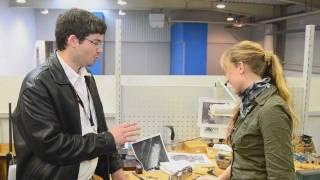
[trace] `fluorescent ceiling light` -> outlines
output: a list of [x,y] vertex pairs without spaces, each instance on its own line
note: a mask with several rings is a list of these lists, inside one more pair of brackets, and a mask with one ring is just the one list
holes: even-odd
[[232,21],[234,21],[234,18],[230,12],[226,20],[229,22]]
[[120,16],[123,16],[127,14],[123,11],[121,10],[120,9],[118,13]]
[[122,6],[127,4],[127,2],[122,0],[118,0],[117,3]]
[[220,9],[224,9],[226,7],[225,3],[221,0],[217,3],[216,8]]
[[44,9],[40,11],[42,12],[41,13],[46,15],[47,14],[49,13],[48,9]]
[[234,21],[234,18],[232,17],[227,17],[227,19],[225,20],[230,21]]
[[26,0],[16,0],[17,3],[26,3]]
[[219,9],[223,9],[227,6],[224,4],[218,4],[215,6]]

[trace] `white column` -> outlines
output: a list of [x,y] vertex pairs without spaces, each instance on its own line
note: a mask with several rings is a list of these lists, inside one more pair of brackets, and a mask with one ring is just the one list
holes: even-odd
[[121,64],[122,59],[121,48],[121,19],[116,19],[116,23],[115,36],[116,34],[115,41],[115,74],[116,92],[116,109],[115,118],[116,122],[121,123],[121,106],[122,98],[121,78],[121,68],[122,62]]
[[303,103],[302,106],[303,106],[301,127],[301,133],[305,133],[304,126],[305,128],[305,123],[308,119],[309,109],[309,103],[310,87],[312,72],[312,67],[314,55],[314,39],[315,29],[315,25],[307,25],[306,27],[305,40],[304,58],[303,77],[303,88],[304,86],[303,93],[303,100],[302,98]]

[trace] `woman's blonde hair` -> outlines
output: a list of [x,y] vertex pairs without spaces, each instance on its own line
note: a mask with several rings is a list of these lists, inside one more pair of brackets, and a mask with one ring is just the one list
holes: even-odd
[[[290,90],[285,79],[281,63],[277,55],[276,56],[273,52],[264,50],[260,44],[250,41],[242,41],[226,51],[222,54],[220,62],[223,69],[227,60],[232,63],[236,65],[241,62],[247,64],[250,68],[252,72],[262,77],[268,76],[271,78],[271,82],[275,85],[281,98],[285,101],[288,107],[291,116],[293,129],[292,133],[294,138],[297,133],[299,121],[298,117],[294,109],[293,98]],[[227,140],[230,144],[230,138],[231,134],[239,115],[240,111],[239,105],[237,106],[233,117],[232,122],[228,131],[228,136]]]

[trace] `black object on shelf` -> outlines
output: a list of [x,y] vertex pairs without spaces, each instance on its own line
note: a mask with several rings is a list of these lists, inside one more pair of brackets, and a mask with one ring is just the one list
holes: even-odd
[[9,174],[9,169],[11,165],[15,165],[16,163],[15,158],[13,154],[13,144],[12,140],[13,136],[12,127],[13,129],[12,118],[12,105],[13,104],[9,103],[9,118],[8,116],[9,124],[9,151],[7,155],[6,154],[7,168],[7,177]]

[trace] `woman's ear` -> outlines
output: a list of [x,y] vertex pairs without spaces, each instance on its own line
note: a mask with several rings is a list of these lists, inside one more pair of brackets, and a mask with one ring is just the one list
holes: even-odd
[[239,62],[237,65],[237,69],[239,73],[240,74],[244,74],[245,70],[245,64],[243,62]]

